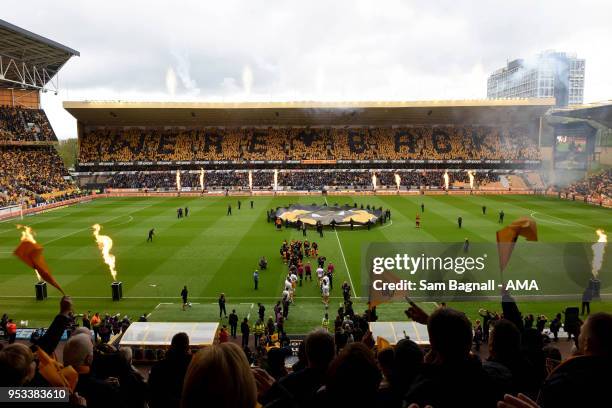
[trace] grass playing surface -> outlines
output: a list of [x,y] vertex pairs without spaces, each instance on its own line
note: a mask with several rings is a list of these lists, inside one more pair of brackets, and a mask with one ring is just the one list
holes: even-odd
[[[294,196],[290,197],[254,197],[254,209],[249,208],[250,198],[242,197],[242,210],[237,209],[238,197],[174,198],[123,198],[101,199],[25,218],[0,223],[0,313],[7,313],[17,321],[28,320],[30,327],[47,326],[58,309],[59,292],[49,285],[49,300],[39,302],[34,299],[35,274],[11,254],[19,242],[20,233],[14,226],[19,223],[31,226],[36,231],[36,240],[44,246],[46,258],[57,280],[74,299],[76,312],[92,311],[126,314],[134,318],[146,312],[154,321],[213,321],[219,318],[216,300],[220,292],[226,293],[228,314],[235,307],[241,319],[250,314],[252,320],[257,316],[257,302],[263,302],[269,315],[282,290],[286,269],[279,256],[279,249],[283,239],[302,239],[302,234],[294,229],[277,231],[266,220],[266,210],[292,203],[323,203],[325,199],[319,196]],[[320,253],[336,265],[330,315],[332,319],[341,300],[340,284],[346,279],[361,296],[361,247],[364,242],[462,242],[466,236],[473,242],[493,242],[498,229],[497,212],[504,209],[506,224],[520,216],[529,215],[537,219],[540,242],[595,242],[595,228],[612,231],[611,210],[546,197],[517,195],[513,196],[331,196],[326,199],[331,204],[355,203],[386,208],[392,210],[392,222],[366,230],[326,230],[322,239],[313,231],[308,231],[308,239],[319,243]],[[296,303],[292,306],[286,327],[289,333],[306,332],[320,324],[324,311],[316,283],[307,282],[296,291]],[[102,224],[101,234],[109,235],[114,241],[113,253],[117,260],[118,279],[123,282],[123,301],[112,303],[110,286],[112,279],[93,238],[91,226],[96,223]],[[569,305],[580,305],[578,298],[574,304],[566,302],[519,302],[523,313],[545,313],[549,318]],[[461,302],[452,305],[475,319],[479,307],[500,310],[499,302]],[[404,305],[399,303],[379,306],[380,320],[404,320]],[[260,273],[259,291],[253,289],[252,274],[262,254],[269,260],[269,269]],[[180,307],[180,290],[187,284],[193,307],[184,313]],[[425,204],[421,230],[414,229],[414,217],[421,203]],[[591,311],[612,310],[612,302],[594,302]],[[176,208],[189,206],[189,218],[176,219]],[[147,231],[155,227],[154,243],[146,243]],[[354,309],[360,313],[365,307],[365,301],[357,301]],[[456,222],[458,216],[463,217],[463,228],[459,231]],[[228,203],[232,205],[233,216],[226,216]],[[488,208],[486,217],[481,212],[482,204]]]

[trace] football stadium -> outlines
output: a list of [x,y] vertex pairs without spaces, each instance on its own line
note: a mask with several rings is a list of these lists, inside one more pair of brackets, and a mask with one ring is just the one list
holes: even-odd
[[[516,407],[605,406],[612,373],[612,250],[607,243],[612,227],[612,103],[563,103],[561,84],[551,94],[481,99],[302,101],[145,101],[62,99],[62,110],[76,125],[75,151],[67,160],[60,147],[63,141],[42,101],[60,90],[58,73],[88,55],[0,19],[0,375],[0,405],[22,402],[80,407],[308,407],[312,406],[401,407],[493,406]],[[575,68],[556,74],[555,81]]]

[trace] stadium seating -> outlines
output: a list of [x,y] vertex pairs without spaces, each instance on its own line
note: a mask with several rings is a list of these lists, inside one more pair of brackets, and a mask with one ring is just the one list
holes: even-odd
[[58,195],[69,194],[73,184],[65,180],[67,173],[63,164],[58,154],[53,146],[0,146],[0,206],[19,203],[20,197],[30,204],[46,201],[44,195],[51,194],[46,198],[57,198]]
[[[83,327],[77,327],[71,299],[63,298],[60,302],[60,311],[47,330],[31,337],[33,349],[9,336],[8,346],[0,342],[0,387],[33,386],[69,386],[73,393],[69,407],[201,407],[204,400],[207,406],[238,407],[383,407],[432,406],[517,407],[598,406],[607,399],[610,370],[612,315],[603,312],[591,314],[575,333],[578,356],[563,359],[559,344],[544,346],[546,320],[534,327],[527,325],[529,315],[524,318],[512,297],[505,294],[502,303],[503,315],[483,310],[484,326],[478,321],[473,326],[464,313],[441,305],[429,314],[412,302],[406,313],[415,322],[426,325],[430,344],[429,349],[423,349],[407,337],[392,345],[380,338],[374,339],[369,329],[370,322],[376,321],[375,308],[360,314],[352,310],[352,302],[347,299],[329,328],[313,331],[304,338],[296,361],[289,371],[284,363],[290,354],[289,339],[279,321],[275,324],[271,317],[262,339],[276,337],[283,339],[275,347],[240,347],[237,340],[221,339],[192,355],[188,334],[176,333],[167,352],[144,358],[153,364],[147,379],[132,363],[143,359],[143,349],[124,347],[118,349],[111,344],[113,334],[119,335],[131,325],[128,317],[82,314]],[[479,342],[488,340],[488,359],[482,360],[476,356]],[[11,333],[15,322],[5,314],[0,321],[1,331]],[[523,393],[523,404],[498,405],[497,401],[511,402],[518,393]],[[57,347],[65,329],[72,333],[61,349]],[[54,369],[56,358],[68,368]],[[558,331],[562,319],[560,313],[554,320]],[[37,372],[31,374],[30,364]]]
[[[318,190],[328,187],[342,189],[372,189],[372,174],[370,170],[362,170],[348,171],[343,169],[320,171],[292,171],[282,170],[278,172],[278,187],[295,190]],[[156,171],[154,172],[117,172],[101,184],[106,187],[128,189],[174,189],[176,185],[176,171]],[[377,188],[388,189],[396,189],[395,173],[400,176],[400,185],[402,189],[416,189],[420,187],[442,188],[444,184],[441,171],[408,171],[404,170],[390,171],[380,171],[375,171],[377,179]],[[224,170],[222,171],[205,171],[204,181],[204,189],[248,188],[248,172],[243,170]],[[474,172],[474,178],[475,188],[484,189],[504,189],[499,182],[499,177],[496,173],[488,172]],[[252,174],[252,185],[254,189],[270,189],[273,185],[273,171],[254,170]],[[198,171],[182,171],[180,181],[180,186],[200,190],[200,175]],[[448,172],[452,189],[470,189],[469,180],[466,171]]]
[[502,128],[479,126],[415,126],[402,128],[271,128],[265,129],[253,128],[227,129],[205,128],[187,130],[175,128],[162,130],[137,128],[119,129],[87,129],[81,139],[79,157],[80,162],[180,161],[201,160],[268,160],[394,160],[417,159],[452,160],[530,160],[539,159],[538,145],[525,128]]
[[25,109],[13,107],[0,106],[0,141],[18,141],[26,142],[58,141],[52,128],[44,111],[40,109]]
[[513,189],[523,190],[527,188],[527,186],[525,182],[520,176],[514,175],[510,175],[509,174],[508,179],[510,183],[510,187]]
[[22,200],[28,205],[61,199],[62,197],[73,193],[74,186],[64,178],[68,174],[55,148],[49,144],[58,140],[43,110],[1,106],[0,111],[0,207],[18,203]]
[[576,194],[588,197],[589,200],[597,202],[610,200],[612,197],[612,168],[599,173],[590,175],[590,176],[583,180],[576,181],[565,189],[564,188],[564,193],[570,196]]
[[531,188],[538,189],[543,189],[545,188],[545,184],[540,173],[534,172],[527,172],[529,173],[525,173],[525,180],[529,185]]

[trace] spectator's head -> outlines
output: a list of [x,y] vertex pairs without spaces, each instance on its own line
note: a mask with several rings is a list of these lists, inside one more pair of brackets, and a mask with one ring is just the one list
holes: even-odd
[[73,335],[83,334],[89,336],[91,339],[91,332],[88,328],[84,327],[78,327],[73,331],[72,335],[75,336]]
[[132,364],[133,356],[133,352],[131,347],[121,347],[119,350],[119,355],[122,361],[126,363],[127,365],[131,365]]
[[253,408],[256,404],[257,391],[254,377],[250,370],[249,364],[243,351],[236,345],[232,343],[222,343],[224,344],[210,346],[203,349],[196,354],[190,364],[185,377],[181,404],[181,408],[192,408],[206,406],[221,408],[225,407],[230,408],[238,407]]
[[0,350],[0,386],[8,387],[9,386],[21,386],[31,381],[34,376],[36,369],[36,365],[32,351],[26,346],[20,343],[16,343],[7,346]]
[[419,346],[413,341],[409,339],[402,339],[396,344],[394,352],[394,361],[392,369],[392,374],[390,378],[391,384],[394,388],[406,390],[420,371],[423,363],[423,352]]
[[579,338],[579,349],[582,354],[587,355],[606,357],[608,358],[612,357],[612,314],[601,312],[590,315],[586,321],[582,326]]
[[65,345],[63,351],[63,359],[64,365],[69,365],[74,367],[87,366],[91,366],[93,359],[93,344],[90,337],[84,334],[80,334],[69,337],[70,338]]
[[438,307],[430,316],[427,325],[431,347],[438,361],[443,363],[460,361],[467,358],[471,349],[472,339],[472,325],[463,313],[447,307]]
[[381,375],[372,351],[363,343],[351,343],[343,349],[335,360],[330,364],[326,386],[329,397],[332,403],[341,403],[345,406],[367,406],[374,402],[381,379]]
[[170,350],[171,350],[177,353],[187,353],[189,350],[189,338],[187,334],[183,332],[179,332],[172,337]]
[[310,368],[325,370],[333,359],[335,354],[335,347],[334,338],[326,331],[322,330],[318,330],[310,333],[304,340],[305,352],[307,361]]
[[390,380],[392,377],[394,357],[394,348],[389,347],[379,350],[376,356],[378,363],[382,373],[387,380]]
[[279,348],[273,348],[268,351],[266,361],[267,359],[267,370],[270,375],[278,380],[282,377],[287,374],[285,366],[285,359],[287,355],[285,349]]
[[549,345],[544,347],[542,351],[543,351],[545,357],[549,359],[555,360],[559,362],[562,360],[562,356],[560,350],[553,346]]
[[519,355],[521,347],[521,336],[519,331],[515,324],[508,320],[503,319],[496,322],[493,326],[489,339],[489,353],[491,358],[501,361],[506,361],[515,358]]

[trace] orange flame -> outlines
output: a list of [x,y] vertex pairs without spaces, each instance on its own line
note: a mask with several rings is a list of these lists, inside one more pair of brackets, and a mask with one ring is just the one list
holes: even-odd
[[473,189],[474,187],[474,172],[472,171],[467,171],[468,177],[469,177],[470,189]]
[[443,175],[443,176],[445,188],[447,191],[449,188],[449,176],[447,170]]
[[115,268],[115,256],[110,253],[113,245],[113,240],[108,236],[99,234],[101,227],[99,224],[95,224],[92,226],[93,230],[93,234],[96,240],[98,247],[100,250],[104,261],[108,266],[114,281],[118,280],[117,279],[117,272]]
[[603,243],[607,243],[607,236],[604,231],[605,230],[599,229],[595,231],[598,236],[598,241],[596,242]]
[[593,256],[592,271],[592,275],[596,280],[603,263],[603,259],[605,251],[607,240],[607,236],[603,229],[597,229],[596,233],[598,237],[598,241],[592,245]]
[[395,182],[398,190],[399,188],[400,190],[401,179],[400,175],[397,173],[395,173],[394,176]]
[[[34,237],[35,232],[33,230],[30,226],[27,226],[18,224],[16,229],[21,229],[21,236],[20,241],[25,241],[33,243],[37,243]],[[37,277],[38,281],[42,281],[42,279],[40,275],[36,269],[34,269],[35,273]]]

